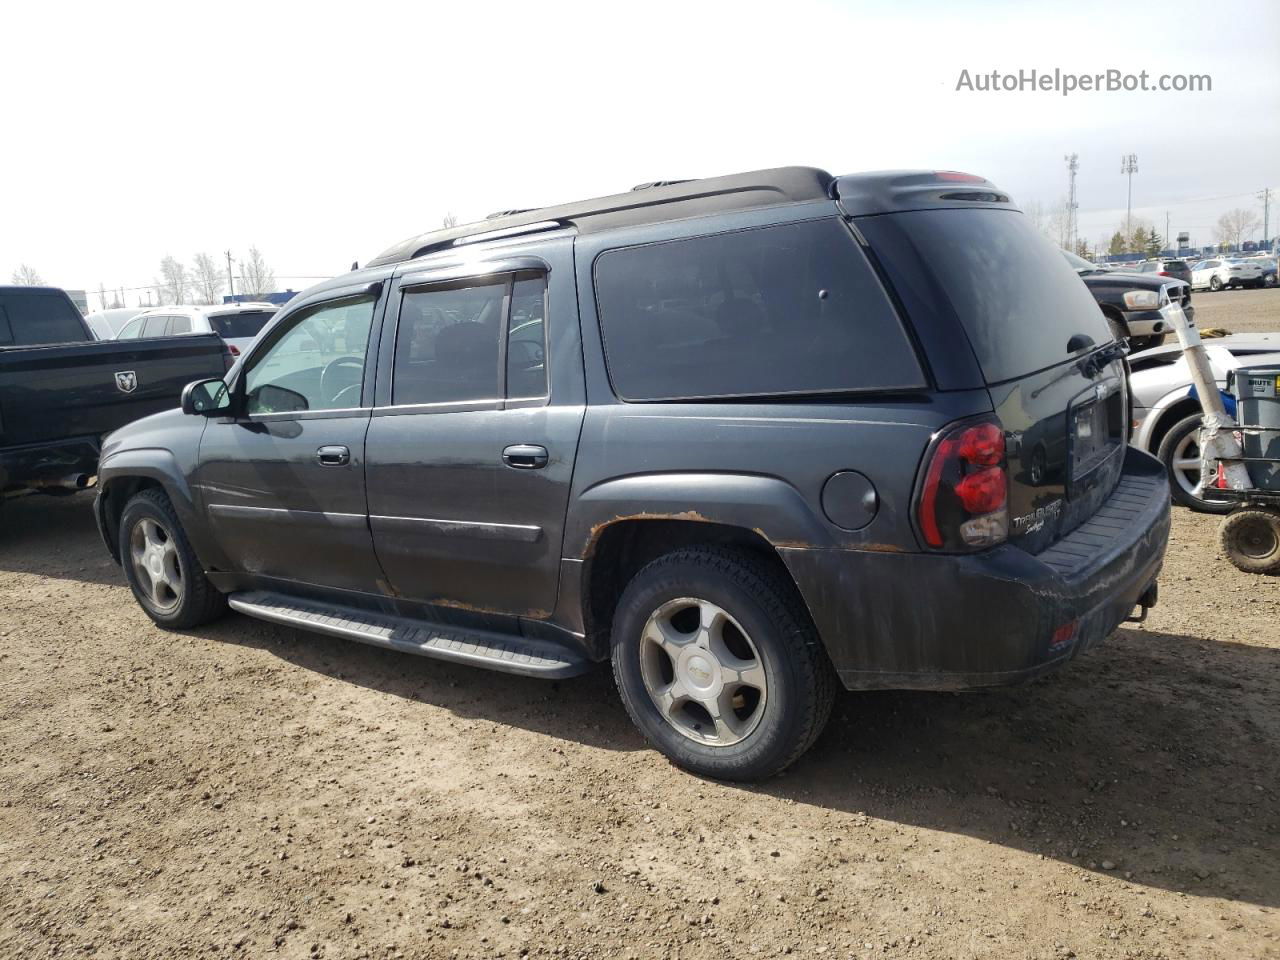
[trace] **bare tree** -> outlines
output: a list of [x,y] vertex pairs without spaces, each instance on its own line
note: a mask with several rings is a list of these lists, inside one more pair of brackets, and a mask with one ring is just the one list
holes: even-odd
[[1071,219],[1066,198],[1062,198],[1055,205],[1042,228],[1042,232],[1051,239],[1062,249],[1069,249],[1071,245]]
[[1032,227],[1039,232],[1044,232],[1046,223],[1046,215],[1043,204],[1037,200],[1025,204],[1021,207],[1023,213]]
[[16,285],[25,286],[41,286],[44,282],[40,275],[34,268],[24,263],[12,272],[12,283]]
[[186,301],[190,278],[184,265],[171,256],[165,256],[161,262],[161,277],[158,285],[158,295],[165,304],[181,304]]
[[1235,208],[1221,215],[1218,219],[1215,232],[1219,243],[1230,247],[1239,248],[1246,237],[1258,230],[1261,224],[1260,219],[1255,212],[1241,208]]
[[275,291],[276,281],[273,269],[268,265],[263,256],[256,246],[251,246],[248,259],[241,262],[242,270],[242,293],[255,297]]
[[457,226],[458,220],[457,216],[450,212],[451,213],[446,213],[442,219],[442,228],[449,229]]
[[196,294],[203,304],[216,304],[219,300],[224,284],[223,275],[218,265],[210,254],[201,252],[194,255],[191,275]]

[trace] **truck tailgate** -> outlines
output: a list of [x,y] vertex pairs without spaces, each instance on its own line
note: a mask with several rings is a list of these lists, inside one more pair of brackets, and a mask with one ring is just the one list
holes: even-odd
[[177,406],[184,386],[194,380],[223,376],[226,369],[224,343],[213,334],[124,341],[98,341],[0,350],[0,444],[10,445],[50,441],[73,436],[101,435],[144,416]]

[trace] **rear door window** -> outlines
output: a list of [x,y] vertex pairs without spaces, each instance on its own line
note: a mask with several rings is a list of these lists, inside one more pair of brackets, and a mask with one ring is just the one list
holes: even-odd
[[392,404],[408,405],[487,400],[497,400],[501,395],[499,359],[504,308],[510,289],[511,277],[501,277],[405,290],[400,309],[393,368]]
[[145,319],[140,336],[144,338],[164,337],[166,329],[171,318],[165,315],[155,315]]
[[822,219],[605,251],[595,262],[595,286],[609,372],[616,394],[629,401],[716,398],[920,389],[926,381],[907,335],[888,298],[845,224],[837,219]]
[[186,316],[175,316],[170,319],[172,321],[167,330],[167,335],[177,335],[190,333],[192,329],[191,319]]

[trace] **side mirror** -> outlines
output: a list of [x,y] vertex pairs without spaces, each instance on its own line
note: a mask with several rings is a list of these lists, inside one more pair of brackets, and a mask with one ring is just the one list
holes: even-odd
[[228,412],[231,404],[229,391],[224,381],[220,379],[210,379],[189,383],[183,390],[181,397],[181,409],[184,414],[193,415],[212,416]]

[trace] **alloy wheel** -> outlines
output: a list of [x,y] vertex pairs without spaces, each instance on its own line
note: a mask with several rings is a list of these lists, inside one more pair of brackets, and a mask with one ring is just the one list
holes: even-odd
[[1194,492],[1200,481],[1201,466],[1198,430],[1192,430],[1178,442],[1173,451],[1171,461],[1175,480],[1187,495],[1199,499]]
[[158,522],[145,516],[135,524],[130,535],[130,557],[138,588],[159,612],[171,610],[182,601],[183,577],[176,544],[169,532]]
[[684,598],[667,601],[650,616],[643,629],[640,646],[641,674],[645,689],[663,719],[686,738],[711,746],[728,746],[741,742],[755,730],[764,712],[767,696],[767,680],[763,661],[753,641],[734,618],[720,606],[706,600]]

